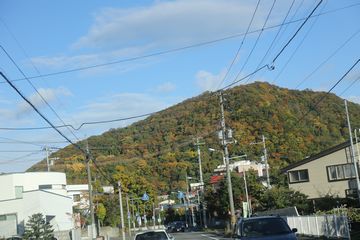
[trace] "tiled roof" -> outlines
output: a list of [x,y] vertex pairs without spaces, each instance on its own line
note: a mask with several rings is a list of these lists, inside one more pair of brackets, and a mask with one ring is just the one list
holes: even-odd
[[210,180],[210,184],[215,184],[222,180],[224,176],[222,175],[213,175],[215,176],[211,176]]

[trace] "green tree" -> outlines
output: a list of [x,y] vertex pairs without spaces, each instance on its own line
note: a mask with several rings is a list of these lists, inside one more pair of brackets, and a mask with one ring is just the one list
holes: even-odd
[[104,218],[105,220],[106,214],[107,212],[105,207],[103,203],[98,203],[96,210],[96,214],[101,223],[103,224]]
[[267,210],[283,208],[289,207],[296,206],[299,212],[306,213],[310,212],[311,207],[310,203],[307,199],[307,196],[297,191],[292,190],[285,187],[272,187],[272,188],[264,192],[261,197],[260,201],[261,205],[258,210]]
[[54,236],[52,226],[47,222],[46,221],[44,217],[41,213],[36,213],[38,214],[33,214],[29,219],[25,227],[24,239],[29,239],[33,240],[38,239],[49,240],[53,239]]

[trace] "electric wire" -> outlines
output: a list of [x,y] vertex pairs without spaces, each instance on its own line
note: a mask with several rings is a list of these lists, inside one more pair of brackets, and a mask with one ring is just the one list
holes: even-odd
[[349,84],[349,86],[340,93],[339,96],[341,96],[351,88],[356,82],[360,80],[360,76],[356,77],[358,78],[355,78],[353,82]]
[[334,51],[322,62],[309,74],[299,83],[298,82],[297,86],[294,88],[297,89],[311,77],[321,68],[331,59],[342,49],[355,37],[359,34],[360,30],[359,28],[355,33],[354,33],[348,38]]
[[282,53],[285,49],[295,37],[306,23],[310,18],[313,14],[323,1],[324,0],[320,0],[316,6],[304,21],[300,26],[295,33],[288,41],[279,52],[274,58],[272,61],[274,63],[277,59]]
[[[117,122],[135,119],[153,115],[162,111],[156,111],[158,112],[153,112],[139,115],[127,117],[125,118],[120,118],[107,120],[97,121],[85,122],[81,123],[78,127],[74,127],[74,126],[70,124],[60,125],[55,125],[56,128],[58,128],[70,127],[74,130],[80,130],[83,126],[88,125],[101,124],[108,123]],[[7,127],[0,127],[0,130],[19,131],[33,130],[37,130],[52,129],[52,127],[48,127],[44,126],[45,127],[24,127],[20,128],[14,127],[15,128]]]
[[290,62],[291,62],[295,55],[298,51],[309,35],[316,23],[317,23],[318,17],[316,17],[311,24],[309,28],[293,52],[276,76],[272,82],[273,85],[276,82],[283,72],[287,67]]
[[267,64],[263,65],[262,67],[258,68],[251,73],[237,80],[236,79],[230,84],[216,91],[216,93],[232,86],[242,81],[255,74],[261,70],[266,68],[271,71],[275,69],[275,65],[274,67],[275,62],[279,56],[280,56],[293,40],[298,33],[308,20],[313,14],[318,7],[319,7],[323,0],[320,0],[318,4],[316,6],[311,12],[304,20],[304,21],[293,35],[282,48],[272,61],[271,65]]
[[[31,65],[38,75],[41,75],[41,73],[39,69],[37,68],[24,48],[15,35],[8,26],[2,18],[0,16],[0,21],[4,26],[5,28],[14,40],[19,48],[20,48],[24,55],[29,61]],[[32,87],[36,90],[35,86],[28,80],[28,81]],[[58,102],[59,100],[56,94],[53,96],[55,97]],[[55,112],[55,109],[54,111],[50,105],[49,107],[53,110],[51,111]],[[43,78],[42,78],[43,80],[45,79]],[[56,112],[55,114],[57,115]]]
[[[8,160],[4,160],[0,161],[0,165],[8,164],[11,163],[13,164],[15,162],[29,162],[29,160],[23,160],[24,158],[34,155],[41,153],[43,151],[32,151],[31,153],[21,156]],[[33,161],[35,161],[39,160],[37,159],[35,160]],[[20,160],[22,161],[19,161]]]
[[85,153],[83,149],[78,145],[72,141],[58,129],[54,126],[52,122],[45,117],[33,104],[30,100],[28,100],[20,90],[2,73],[4,72],[0,72],[0,74],[11,87],[12,88],[16,91],[18,95],[20,95],[22,99],[28,103],[39,116],[44,120],[59,134],[66,140],[75,147],[82,152]]
[[[227,69],[226,73],[223,78],[222,80],[217,87],[218,88],[222,85],[227,77],[235,62],[238,57],[238,56],[243,45],[246,37],[248,33],[253,21],[259,6],[261,0],[258,0],[257,4],[253,13],[250,21],[247,28],[245,33],[243,37],[240,45],[230,65]],[[292,0],[294,1],[296,0]]]
[[251,50],[245,61],[240,70],[235,78],[235,81],[238,78],[247,64],[253,53],[264,30],[271,14],[275,5],[276,1],[277,0],[273,0],[272,6],[271,7],[268,13],[264,23],[263,25]]
[[[199,43],[181,47],[166,50],[138,56],[116,60],[116,61],[107,62],[99,64],[90,65],[82,67],[69,69],[61,71],[54,72],[42,74],[43,75],[28,76],[28,79],[32,79],[52,76],[81,71],[90,69],[95,68],[118,64],[121,63],[134,61],[138,60],[171,53],[189,49],[203,46],[223,41],[243,36],[246,33],[239,33],[241,34],[236,34],[217,39]],[[360,6],[360,3],[354,3],[356,4],[351,4],[343,7],[334,9],[321,13],[311,16],[311,18],[320,16],[340,11],[350,8]],[[284,23],[284,25],[287,25],[295,23],[300,22],[307,18],[300,18],[295,20],[289,21]],[[277,24],[264,28],[263,30],[270,30],[281,26],[281,24]],[[256,29],[258,30],[249,31],[248,34],[252,34],[260,32],[263,29]],[[14,79],[10,81],[23,81],[27,79],[22,78]],[[1,83],[6,83],[6,81],[2,81]]]
[[[259,68],[263,63],[265,59],[269,53],[278,37],[280,32],[281,32],[283,25],[285,22],[295,2],[295,0],[293,0],[283,20],[281,25],[272,41],[266,52],[263,57],[259,63],[256,68]],[[251,79],[254,75],[253,74],[246,82],[246,83],[251,81]]]
[[345,79],[345,78],[355,67],[360,61],[360,59],[358,59],[346,72],[329,90],[320,98],[312,105],[310,110],[309,110],[304,114],[303,115],[298,122],[300,122],[305,119],[306,116],[312,111],[317,108],[317,107],[338,84]]
[[[42,95],[33,84],[27,77],[20,67],[19,66],[6,50],[1,44],[0,47],[6,55],[16,67],[18,70],[23,76],[27,81],[40,97],[43,101],[51,110],[64,125],[65,125],[65,123],[55,110],[49,103]],[[78,140],[80,139],[68,128],[67,128],[70,133]]]

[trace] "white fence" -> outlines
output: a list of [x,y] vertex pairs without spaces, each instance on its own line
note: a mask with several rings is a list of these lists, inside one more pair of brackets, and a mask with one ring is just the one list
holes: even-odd
[[347,216],[327,215],[319,216],[313,215],[315,216],[304,216],[284,217],[291,228],[297,228],[299,234],[315,236],[324,236],[330,238],[341,238],[350,239],[350,232],[349,227],[348,220]]

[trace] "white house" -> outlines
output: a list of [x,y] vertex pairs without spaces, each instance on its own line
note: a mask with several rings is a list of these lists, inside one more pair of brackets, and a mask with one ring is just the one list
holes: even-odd
[[[88,209],[89,207],[89,194],[88,185],[86,184],[76,184],[72,185],[67,185],[66,187],[68,194],[68,196],[72,198],[73,202],[73,207],[80,209]],[[114,194],[114,187],[112,186],[103,186],[102,188],[103,192],[100,194]]]
[[66,183],[66,177],[64,173],[52,172],[27,172],[21,173],[0,174],[0,238],[19,234],[23,234],[26,223],[31,215],[38,213],[42,213],[57,232],[62,231],[70,231],[73,227],[73,223],[72,198],[67,196]]

